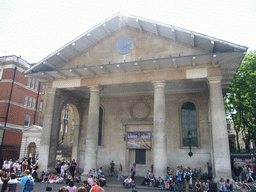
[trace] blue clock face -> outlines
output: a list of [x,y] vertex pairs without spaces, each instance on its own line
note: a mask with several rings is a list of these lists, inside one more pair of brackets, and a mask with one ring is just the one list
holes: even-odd
[[128,38],[121,38],[123,39],[119,40],[116,46],[116,51],[117,49],[118,53],[122,54],[126,54],[130,52],[131,52],[132,48],[133,50],[134,44],[134,43],[132,39]]

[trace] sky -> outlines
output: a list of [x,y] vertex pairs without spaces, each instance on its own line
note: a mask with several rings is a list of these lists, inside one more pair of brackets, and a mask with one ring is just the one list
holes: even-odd
[[163,23],[172,25],[200,33],[237,44],[248,47],[249,51],[256,49],[256,1],[248,0],[233,1],[224,0],[220,1],[216,0],[200,0],[178,0],[174,1],[170,0],[75,0],[0,0],[0,56],[11,55],[16,55],[21,57],[30,63],[36,63],[78,36],[118,12],[153,20]]

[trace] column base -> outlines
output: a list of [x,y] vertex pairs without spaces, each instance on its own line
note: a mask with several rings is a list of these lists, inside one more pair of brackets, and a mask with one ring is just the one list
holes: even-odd
[[88,179],[88,175],[85,173],[84,175],[84,173],[80,176],[81,178],[81,182],[82,182]]

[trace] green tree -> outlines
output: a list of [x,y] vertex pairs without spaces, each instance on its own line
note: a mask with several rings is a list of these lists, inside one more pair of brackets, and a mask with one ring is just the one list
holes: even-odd
[[230,119],[235,130],[236,134],[237,146],[240,151],[240,147],[238,138],[238,134],[241,133],[246,146],[246,150],[249,151],[250,149],[249,145],[251,140],[256,143],[256,51],[246,54],[231,84],[225,97],[225,107],[227,115]]

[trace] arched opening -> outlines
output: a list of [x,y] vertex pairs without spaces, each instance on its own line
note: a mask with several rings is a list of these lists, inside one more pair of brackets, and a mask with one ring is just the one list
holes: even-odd
[[71,161],[72,159],[76,159],[77,161],[78,138],[80,124],[80,120],[79,115],[77,108],[74,104],[68,103],[66,103],[63,107],[61,111],[60,124],[59,130],[59,134],[57,146],[57,154],[56,159],[60,159],[61,160],[63,159],[67,161]]
[[28,149],[27,157],[35,157],[36,155],[36,143],[32,142],[30,144],[29,142]]

